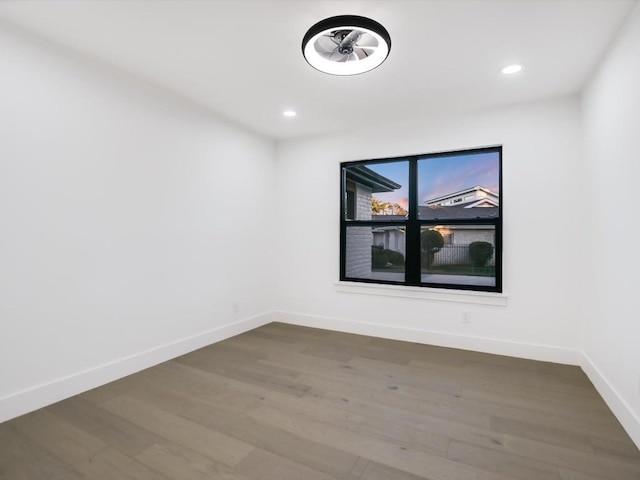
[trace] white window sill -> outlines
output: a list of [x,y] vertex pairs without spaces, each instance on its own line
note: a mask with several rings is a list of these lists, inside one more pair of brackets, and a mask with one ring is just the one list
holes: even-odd
[[497,306],[506,306],[508,297],[503,293],[468,291],[403,286],[341,281],[335,281],[336,291],[343,293],[372,295],[440,301],[459,303],[466,303]]

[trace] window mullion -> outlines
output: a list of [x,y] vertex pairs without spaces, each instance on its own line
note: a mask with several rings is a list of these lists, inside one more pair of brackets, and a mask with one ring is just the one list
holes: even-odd
[[409,213],[407,223],[405,277],[407,285],[411,285],[416,286],[420,284],[420,276],[421,272],[420,263],[420,226],[418,222],[419,213],[418,194],[418,167],[417,158],[412,158],[409,162],[409,180],[408,197]]

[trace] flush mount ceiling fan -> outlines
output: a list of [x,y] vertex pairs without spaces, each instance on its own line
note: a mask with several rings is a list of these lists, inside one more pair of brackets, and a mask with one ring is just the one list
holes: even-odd
[[311,66],[323,72],[335,75],[353,75],[366,72],[375,68],[385,61],[389,53],[391,45],[390,36],[386,29],[379,23],[366,17],[351,15],[345,15],[328,18],[317,23],[311,27],[303,38],[302,47],[304,57]]

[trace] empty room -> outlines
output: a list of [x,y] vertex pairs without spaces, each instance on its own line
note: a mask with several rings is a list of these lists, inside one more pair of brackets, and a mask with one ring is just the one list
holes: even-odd
[[630,0],[4,0],[0,10],[0,480],[640,480],[640,259],[635,207],[640,158],[640,1]]

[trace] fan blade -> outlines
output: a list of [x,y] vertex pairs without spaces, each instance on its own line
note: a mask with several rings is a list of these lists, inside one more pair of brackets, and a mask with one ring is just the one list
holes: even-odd
[[339,45],[344,48],[351,48],[361,39],[362,32],[356,29],[349,32],[342,40]]
[[316,41],[314,46],[317,52],[322,52],[320,51],[328,52],[332,52],[336,50],[338,45],[333,41],[331,37],[325,36],[320,36]]

